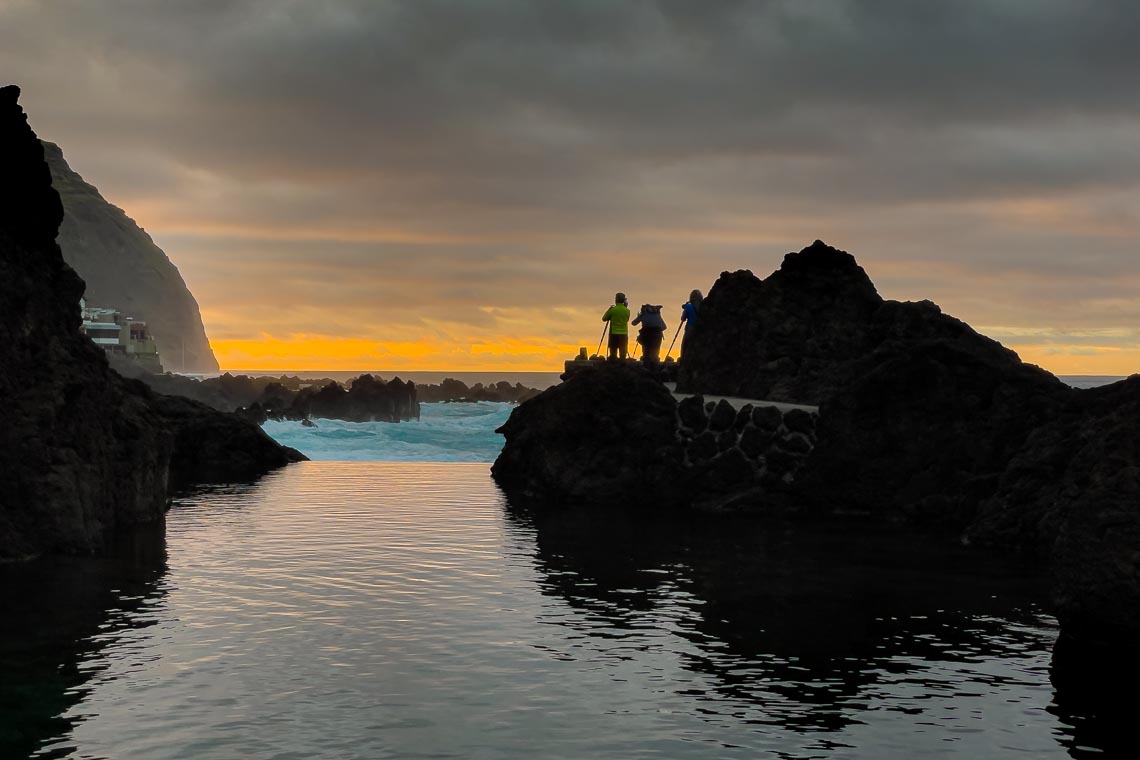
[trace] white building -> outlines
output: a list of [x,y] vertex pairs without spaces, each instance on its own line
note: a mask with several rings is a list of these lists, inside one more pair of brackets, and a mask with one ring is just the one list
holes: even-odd
[[141,365],[146,370],[161,374],[163,370],[154,340],[147,328],[145,321],[137,320],[128,317],[124,318],[119,311],[111,308],[89,307],[84,298],[80,301],[82,321],[80,330],[109,354],[124,355]]

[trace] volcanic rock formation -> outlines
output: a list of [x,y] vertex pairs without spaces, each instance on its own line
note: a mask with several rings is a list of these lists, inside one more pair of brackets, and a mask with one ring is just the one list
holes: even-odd
[[109,368],[104,352],[81,334],[78,302],[83,293],[83,281],[64,262],[55,238],[64,213],[41,147],[18,102],[19,88],[0,87],[0,251],[0,396],[5,402],[5,421],[0,434],[0,559],[21,558],[51,551],[92,551],[100,549],[111,530],[125,525],[162,521],[171,489],[194,482],[248,478],[304,457],[280,446],[254,426],[232,415],[223,415],[196,403],[157,396],[140,383],[123,379]]
[[85,295],[90,305],[117,309],[125,315],[146,321],[165,368],[181,372],[209,373],[218,371],[218,364],[209,345],[196,301],[187,288],[179,271],[152,239],[121,209],[106,201],[95,187],[88,183],[68,165],[60,147],[44,141],[44,151],[52,177],[52,182],[62,201],[64,213],[57,240],[65,260],[86,283]]
[[787,254],[780,269],[762,281],[749,272],[723,273],[705,300],[680,371],[680,390],[820,405],[819,441],[798,484],[801,493],[816,503],[872,512],[887,518],[926,522],[961,530],[969,525],[980,502],[993,494],[1000,476],[1032,431],[1047,421],[1076,393],[1049,373],[1020,361],[1019,356],[928,302],[900,302],[881,299],[868,276],[851,255],[818,241],[799,252]]
[[621,364],[602,365],[594,372],[577,373],[516,408],[499,431],[506,437],[505,447],[491,469],[496,480],[510,491],[563,500],[589,500],[608,504],[611,499],[619,506],[644,506],[659,502],[672,503],[677,495],[676,476],[680,471],[683,456],[675,427],[677,403],[665,387],[639,367]]
[[354,422],[396,422],[419,419],[420,407],[416,397],[416,385],[410,381],[404,382],[398,378],[385,382],[366,373],[353,380],[347,389],[339,383],[331,380],[321,387],[310,387],[294,392],[279,383],[272,383],[265,387],[258,400],[238,413],[260,423],[267,419],[308,420],[312,418],[336,419]]
[[[801,438],[788,433],[803,421],[783,419],[785,441],[743,466],[768,429],[733,416],[730,409],[715,408],[702,420],[705,403],[688,398],[678,409],[649,376],[622,378],[620,368],[574,372],[559,386],[518,407],[502,430],[508,441],[492,472],[505,488],[543,498],[597,498],[598,490],[582,483],[606,483],[606,506],[643,502],[643,494],[663,505],[700,506],[715,492],[720,504],[757,511],[785,508],[806,516],[826,512],[862,513],[877,520],[923,526],[994,547],[1028,549],[1050,562],[1056,577],[1055,596],[1066,639],[1120,645],[1140,633],[1140,378],[1079,392],[929,303],[884,301],[852,256],[819,242],[787,256],[779,271],[761,281],[749,272],[723,273],[705,300],[678,374],[680,391],[819,405],[818,421]],[[770,459],[798,451],[804,461],[788,463],[759,487],[745,471],[770,473]],[[687,477],[684,467],[702,459],[725,460],[721,470]],[[669,441],[674,414],[681,418],[681,431],[682,453]]]
[[506,443],[491,472],[507,490],[552,500],[612,505],[614,499],[623,508],[695,507],[704,510],[727,511],[762,503],[767,510],[784,507],[790,484],[812,450],[815,439],[815,415],[802,408],[781,409],[775,406],[744,404],[737,408],[724,399],[707,401],[697,394],[678,402],[650,369],[635,363],[599,362],[566,374],[563,383],[520,405],[500,429]]

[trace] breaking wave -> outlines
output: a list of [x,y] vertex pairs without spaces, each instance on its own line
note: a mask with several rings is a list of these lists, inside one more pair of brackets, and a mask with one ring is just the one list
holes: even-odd
[[328,461],[493,462],[503,446],[503,437],[493,431],[506,421],[514,405],[507,403],[478,402],[474,403],[426,403],[421,405],[421,420],[397,423],[379,422],[358,423],[324,419],[315,419],[316,427],[306,427],[295,421],[267,421],[263,427],[269,435],[282,444],[295,448],[313,460]]

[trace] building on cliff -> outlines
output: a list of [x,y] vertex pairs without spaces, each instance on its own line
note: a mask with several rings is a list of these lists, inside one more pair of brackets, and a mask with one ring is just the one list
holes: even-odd
[[219,369],[206,335],[198,305],[175,265],[144,230],[121,209],[106,200],[99,191],[69,166],[59,146],[45,141],[42,145],[54,189],[60,196],[64,213],[57,239],[65,260],[85,281],[87,299],[96,304],[112,304],[123,312],[145,322],[159,352],[172,370],[189,373],[214,373]]
[[88,306],[85,299],[80,300],[82,322],[79,330],[109,354],[124,355],[149,372],[161,374],[163,369],[154,338],[148,330],[146,322],[123,316],[117,309]]

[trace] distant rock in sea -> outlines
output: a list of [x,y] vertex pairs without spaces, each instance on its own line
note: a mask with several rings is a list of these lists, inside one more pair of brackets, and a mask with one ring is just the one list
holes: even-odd
[[93,552],[101,549],[114,531],[139,523],[161,523],[172,491],[197,482],[247,479],[305,457],[274,442],[255,425],[191,401],[158,396],[141,383],[123,378],[110,369],[105,353],[80,332],[79,302],[85,284],[64,261],[55,237],[65,214],[39,142],[18,102],[18,87],[0,87],[0,279],[0,397],[5,409],[0,434],[0,560],[25,558],[48,552]]
[[112,368],[124,376],[140,380],[158,393],[190,398],[222,411],[237,411],[246,418],[258,422],[273,419],[301,420],[314,416],[356,422],[369,421],[395,422],[419,419],[419,403],[466,402],[488,402],[517,403],[539,394],[539,390],[503,381],[493,384],[476,383],[470,387],[460,381],[448,378],[437,384],[416,384],[396,378],[386,381],[365,373],[344,384],[331,379],[304,379],[294,376],[271,377],[224,374],[217,377],[199,379],[170,373],[156,374],[147,371],[126,357],[111,355],[109,359]]
[[117,309],[127,316],[143,320],[154,337],[163,365],[169,370],[194,373],[216,373],[219,367],[206,336],[198,305],[177,268],[146,232],[121,209],[105,200],[97,189],[86,181],[67,164],[60,146],[44,141],[44,153],[51,172],[52,182],[62,201],[64,213],[57,240],[65,260],[86,283],[85,297],[90,305]]
[[[386,382],[365,373],[352,380],[346,388],[339,383],[331,380],[323,385],[307,387],[295,392],[276,381],[265,386],[255,402],[237,412],[248,419],[261,423],[267,419],[308,421],[312,418],[336,419],[352,422],[398,422],[420,419],[420,409],[414,383],[396,378]],[[252,383],[258,383],[247,378]]]
[[461,381],[453,378],[447,378],[438,384],[420,384],[416,386],[419,401],[426,403],[447,402],[494,402],[519,403],[535,396],[540,392],[536,389],[525,386],[520,383],[511,384],[505,380],[492,384],[476,383],[470,387]]

